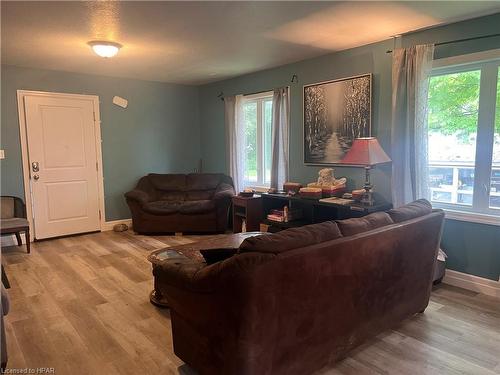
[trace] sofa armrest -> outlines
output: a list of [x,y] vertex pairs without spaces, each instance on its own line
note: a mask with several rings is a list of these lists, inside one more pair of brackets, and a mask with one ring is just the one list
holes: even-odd
[[214,197],[215,200],[228,200],[232,198],[235,194],[235,192],[234,187],[229,184],[225,183],[220,183],[222,184],[219,184],[215,192]]
[[166,261],[156,265],[153,270],[154,276],[158,279],[160,286],[165,284],[171,287],[192,292],[201,293],[209,293],[215,291],[215,275],[219,273],[212,266],[208,266],[204,263],[193,259],[185,259],[177,260]]
[[125,197],[128,199],[136,201],[142,204],[146,203],[150,201],[150,197],[147,193],[143,191],[138,189],[135,189],[126,193],[125,192]]

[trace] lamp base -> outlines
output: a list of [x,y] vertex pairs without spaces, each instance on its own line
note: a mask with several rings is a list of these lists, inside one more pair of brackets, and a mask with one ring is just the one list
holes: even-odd
[[364,205],[372,206],[374,205],[374,201],[372,193],[372,187],[370,180],[370,172],[371,166],[365,166],[365,182],[364,187],[365,191],[362,196],[360,203]]
[[372,191],[368,190],[366,190],[363,194],[360,201],[361,204],[369,206],[373,206],[375,203],[373,196]]

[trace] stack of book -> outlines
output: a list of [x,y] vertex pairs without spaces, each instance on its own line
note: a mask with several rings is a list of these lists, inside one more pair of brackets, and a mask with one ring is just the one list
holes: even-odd
[[289,208],[285,206],[282,210],[275,209],[271,210],[269,214],[268,213],[267,218],[269,221],[280,222],[287,222],[300,219],[302,218],[302,210],[300,209],[289,209]]

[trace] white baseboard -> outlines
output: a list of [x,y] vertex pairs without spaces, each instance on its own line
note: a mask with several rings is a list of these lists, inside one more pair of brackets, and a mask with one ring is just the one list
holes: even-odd
[[[17,239],[16,239],[14,234],[12,235],[5,235],[1,236],[1,247],[16,246],[18,246]],[[26,244],[26,239],[25,234],[24,232],[20,234],[22,242],[22,244]]]
[[[130,228],[132,228],[132,219],[120,219],[122,220],[106,221],[102,227],[101,231],[109,231],[113,230],[113,225],[124,223]],[[1,247],[18,246],[17,241],[14,235],[5,235],[0,237],[1,241]],[[26,244],[26,240],[25,233],[21,233],[22,244]]]
[[491,296],[495,297],[500,298],[500,280],[496,281],[476,276],[455,271],[447,269],[443,282],[444,283],[480,293]]
[[132,219],[119,219],[121,220],[107,221],[105,222],[101,229],[103,231],[109,231],[113,230],[114,225],[119,224],[125,224],[130,228],[128,229],[132,228]]

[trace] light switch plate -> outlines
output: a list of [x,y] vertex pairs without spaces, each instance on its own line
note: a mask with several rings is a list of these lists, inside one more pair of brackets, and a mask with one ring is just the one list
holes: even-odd
[[5,158],[5,154],[4,150],[0,150],[0,159],[4,159]]
[[127,100],[123,98],[118,96],[114,96],[113,98],[113,102],[114,104],[119,106],[123,108],[127,108],[128,104],[128,100]]

